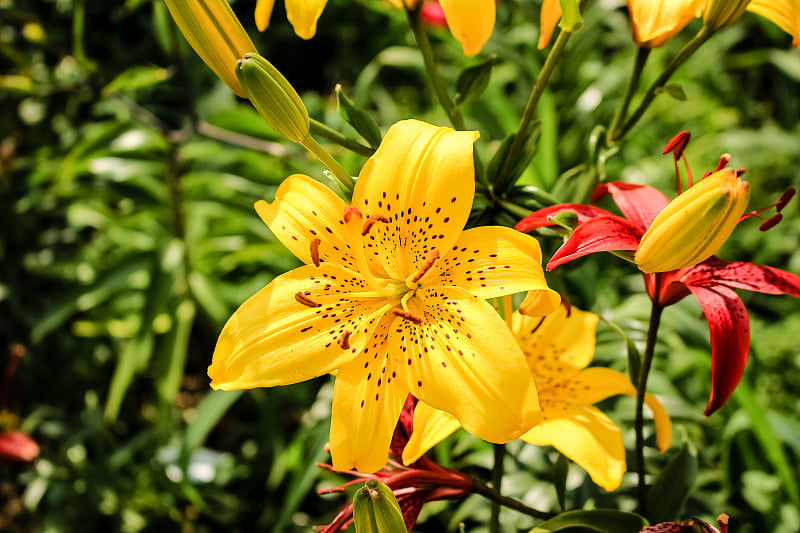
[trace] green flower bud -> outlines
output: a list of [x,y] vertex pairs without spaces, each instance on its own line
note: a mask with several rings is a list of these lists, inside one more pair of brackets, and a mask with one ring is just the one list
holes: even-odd
[[356,533],[408,533],[400,507],[391,489],[381,482],[370,478],[356,493],[353,504],[353,516]]
[[244,89],[246,97],[250,100],[258,112],[270,125],[274,129],[292,141],[301,142],[309,137],[310,124],[307,110],[300,97],[288,81],[271,63],[261,56],[255,53],[248,53],[244,58],[239,60],[236,75]]
[[257,50],[226,0],[165,0],[168,9],[179,29],[194,50],[213,71],[221,79],[238,95],[243,97],[245,93],[235,74],[237,60],[249,52],[256,52]]
[[749,184],[738,178],[736,172],[726,168],[714,173],[689,189],[667,205],[656,217],[642,238],[635,255],[635,261],[642,271],[648,273],[670,271],[698,264],[713,255],[728,238],[744,213],[750,196]]
[[707,4],[703,16],[704,23],[709,30],[717,31],[733,24],[744,12],[752,0],[710,0]]

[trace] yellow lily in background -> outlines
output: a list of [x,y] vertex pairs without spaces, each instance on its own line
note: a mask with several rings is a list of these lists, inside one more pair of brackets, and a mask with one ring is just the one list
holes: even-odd
[[661,46],[686,26],[693,18],[702,14],[705,4],[705,0],[627,0],[632,25],[633,37],[637,45],[650,48],[656,48]]
[[[288,19],[298,36],[306,40],[312,38],[316,32],[317,22],[328,0],[285,0],[285,5]],[[258,30],[263,31],[268,27],[275,0],[258,0],[256,4],[255,13],[255,19]]]
[[[444,14],[448,25],[452,34],[461,44],[465,55],[472,56],[479,53],[492,34],[495,22],[496,14],[495,0],[438,0]],[[386,0],[395,7],[411,10],[417,9],[425,0]]]
[[208,371],[213,388],[222,390],[287,385],[337,371],[334,389],[330,445],[334,469],[372,473],[384,466],[399,413],[409,393],[457,418],[462,426],[486,441],[504,442],[528,431],[541,417],[534,384],[521,349],[497,312],[485,299],[530,290],[543,293],[538,314],[551,313],[558,305],[559,295],[547,287],[541,265],[541,251],[535,239],[506,227],[480,227],[463,231],[474,197],[473,143],[478,134],[407,120],[391,126],[375,155],[367,161],[356,184],[351,206],[323,185],[306,176],[292,175],[279,186],[274,203],[258,202],[255,209],[276,236],[306,265],[278,277],[248,300],[232,316],[222,330]]
[[[625,452],[621,431],[610,419],[592,404],[616,394],[636,395],[636,390],[627,376],[612,369],[596,367],[586,369],[594,354],[597,316],[573,307],[569,310],[563,306],[545,318],[528,317],[516,312],[512,315],[512,330],[525,356],[536,384],[543,417],[540,423],[521,437],[525,441],[540,446],[551,445],[586,470],[596,484],[610,491],[618,487],[626,469]],[[419,402],[414,413],[413,432],[403,454],[403,462],[409,464],[419,458],[429,449],[461,426],[453,417]],[[670,446],[672,439],[671,422],[661,403],[649,393],[645,400],[653,414],[657,430],[657,446],[662,452]]]
[[793,47],[800,47],[800,1],[796,0],[752,0],[748,6],[747,10],[758,14],[767,18],[775,23],[793,37]]

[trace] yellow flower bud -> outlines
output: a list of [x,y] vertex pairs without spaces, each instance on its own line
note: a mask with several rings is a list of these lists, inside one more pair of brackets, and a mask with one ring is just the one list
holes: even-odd
[[637,45],[650,48],[660,47],[687,25],[693,18],[701,13],[706,0],[628,0],[627,2],[631,18],[634,40]]
[[213,71],[223,81],[239,96],[245,96],[244,91],[235,74],[237,60],[250,52],[257,52],[256,48],[233,12],[226,0],[165,0],[168,9],[181,32],[194,50]]
[[715,31],[722,29],[731,25],[744,13],[751,0],[710,0],[707,4],[703,15],[704,23],[710,30]]
[[236,75],[244,90],[245,95],[252,103],[258,112],[270,125],[274,129],[290,140],[297,142],[304,141],[309,135],[310,122],[307,110],[300,97],[285,77],[268,61],[256,53],[248,53],[244,58],[239,60]]
[[374,479],[369,479],[355,495],[353,503],[353,516],[355,528],[358,533],[407,533],[401,509],[391,489],[383,483]]
[[404,8],[409,10],[413,10],[417,8],[423,0],[387,0],[392,6],[399,8]]
[[635,255],[635,261],[641,270],[647,273],[671,271],[700,263],[715,253],[728,238],[744,213],[750,196],[749,184],[738,178],[736,172],[726,168],[714,173],[686,191],[671,202],[660,212],[642,238]]

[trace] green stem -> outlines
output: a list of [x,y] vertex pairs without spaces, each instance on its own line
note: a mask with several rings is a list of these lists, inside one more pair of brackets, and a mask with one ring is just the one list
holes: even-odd
[[491,501],[508,508],[513,509],[521,513],[540,519],[545,520],[553,517],[556,513],[542,511],[529,507],[521,502],[512,498],[505,496],[498,492],[485,482],[478,478],[472,477],[472,492],[483,496]]
[[534,118],[536,109],[539,101],[550,80],[552,74],[556,65],[562,56],[572,33],[567,31],[561,31],[548,55],[529,96],[511,146],[494,180],[494,190],[504,191],[507,186],[511,171],[528,139],[528,133]]
[[310,130],[312,134],[316,134],[323,138],[351,151],[360,155],[370,157],[376,150],[359,142],[348,138],[323,123],[312,118],[310,121]]
[[636,109],[618,132],[612,132],[616,135],[612,141],[618,140],[625,136],[630,129],[637,123],[648,108],[659,91],[668,81],[674,72],[708,40],[713,36],[714,32],[704,26],[680,51],[672,60],[654,83],[649,88],[642,101]]
[[533,211],[524,207],[509,201],[505,200],[498,200],[499,205],[506,210],[512,214],[520,217],[524,218],[531,214]]
[[[637,493],[639,513],[646,516],[647,506],[647,490],[644,451],[644,414],[643,409],[648,377],[653,359],[659,326],[663,308],[661,304],[654,300],[652,305],[644,357],[641,364],[636,390],[635,436],[636,460],[638,476],[638,488]],[[654,290],[655,298],[658,297],[660,279],[656,273],[656,285]]]
[[633,66],[632,72],[624,91],[622,99],[609,128],[607,134],[607,141],[610,145],[615,139],[619,138],[617,131],[626,118],[632,98],[639,86],[642,72],[650,53],[651,49],[647,47],[640,46],[637,51]]
[[[504,469],[505,444],[493,444],[494,461],[491,480],[493,489],[501,494],[501,487]],[[491,515],[489,525],[489,533],[500,533],[500,503],[493,500],[491,508]]]
[[422,54],[426,70],[433,87],[439,103],[447,114],[454,128],[458,130],[462,130],[466,129],[463,117],[458,108],[450,97],[445,87],[437,67],[431,45],[423,23],[420,9],[407,10],[410,26],[414,35],[418,46]]
[[330,170],[343,186],[351,192],[354,191],[355,183],[351,176],[346,172],[336,160],[310,136],[298,143],[303,146],[316,157]]

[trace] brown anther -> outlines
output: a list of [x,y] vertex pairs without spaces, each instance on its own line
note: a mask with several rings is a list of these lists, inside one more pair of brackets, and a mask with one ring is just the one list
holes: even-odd
[[531,335],[535,333],[541,326],[547,317],[545,316],[543,317],[541,317],[539,321],[530,332]]
[[349,331],[345,331],[341,336],[339,340],[339,344],[342,349],[346,350],[350,348],[349,339],[351,333]]
[[349,223],[351,217],[355,215],[361,218],[362,216],[361,212],[357,208],[349,205],[345,207],[343,216],[345,223]]
[[414,276],[412,279],[412,283],[418,283],[419,281],[432,266],[436,260],[440,256],[438,249],[433,248],[429,253],[425,261],[420,269]]
[[680,159],[690,139],[691,134],[687,131],[683,131],[676,135],[668,142],[663,151],[662,154],[666,154],[672,152],[675,160]]
[[730,161],[732,156],[731,155],[726,153],[721,156],[716,168],[715,171],[719,171],[723,169],[727,166]]
[[568,319],[571,315],[572,308],[571,303],[565,296],[560,294],[561,302],[561,303],[565,308],[566,312],[566,316]]
[[319,247],[322,241],[318,238],[315,239],[310,242],[310,251],[311,259],[313,263],[316,267],[319,267],[321,262],[319,252]]
[[388,223],[389,219],[386,217],[381,215],[377,215],[369,218],[364,222],[362,229],[362,236],[366,235],[374,224],[378,222]]
[[423,318],[415,314],[398,307],[396,307],[391,310],[393,314],[401,317],[404,319],[408,320],[413,323],[418,325],[423,322]]
[[313,308],[320,307],[322,304],[317,303],[310,299],[301,292],[297,292],[294,296],[296,301],[301,304]]
[[779,213],[784,208],[793,197],[797,191],[793,188],[791,188],[784,192],[784,193],[776,204],[776,209]]
[[768,230],[780,223],[783,217],[782,213],[777,213],[777,214],[763,222],[759,227],[759,230],[763,232]]
[[741,168],[736,171],[736,175],[737,177],[741,177],[746,171],[746,169],[745,168]]

